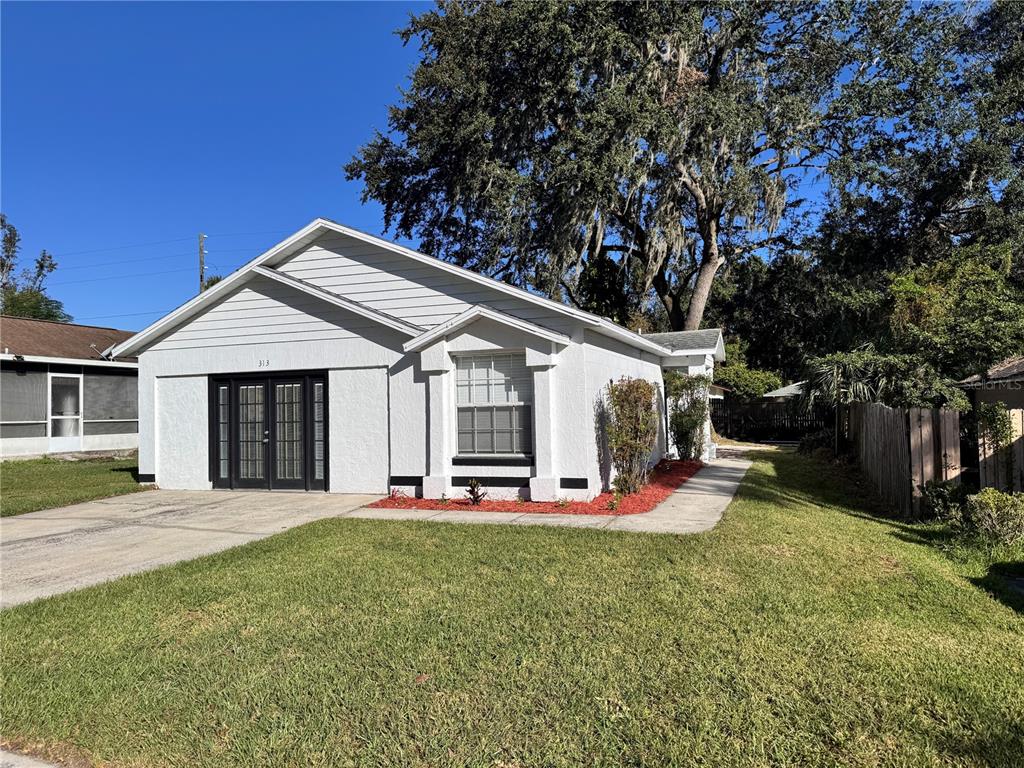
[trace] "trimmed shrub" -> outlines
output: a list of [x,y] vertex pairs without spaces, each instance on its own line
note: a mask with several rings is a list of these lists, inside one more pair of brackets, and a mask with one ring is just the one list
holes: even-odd
[[954,526],[967,535],[975,535],[991,544],[1015,545],[1024,542],[1024,493],[1008,493],[991,488],[987,488],[976,494],[969,497],[958,518],[954,518]]
[[641,490],[647,479],[648,465],[657,440],[659,415],[658,407],[659,395],[658,388],[648,380],[624,377],[617,382],[609,383],[606,394],[607,404],[607,439],[612,461],[617,473],[614,483],[615,489],[624,496]]
[[674,444],[678,450],[680,459],[692,460],[702,458],[707,436],[706,425],[709,412],[708,397],[709,377],[705,375],[693,375],[670,379],[666,377],[667,392],[671,400],[670,427]]

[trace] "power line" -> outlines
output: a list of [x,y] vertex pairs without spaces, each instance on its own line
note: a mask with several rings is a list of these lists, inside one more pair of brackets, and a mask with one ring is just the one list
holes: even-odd
[[195,267],[187,267],[187,268],[171,270],[123,275],[117,275],[85,279],[81,280],[56,282],[48,284],[51,287],[67,285],[87,283],[152,276],[184,272],[189,272],[194,271]]
[[174,258],[179,258],[192,255],[188,253],[178,253],[163,256],[145,257],[88,264],[73,265],[68,267],[58,266],[58,271],[61,272],[71,270],[89,269],[107,266],[149,261],[155,261]]
[[54,254],[54,258],[62,258],[67,256],[93,253],[117,250],[122,250],[134,248],[146,247],[190,240],[192,238],[178,238],[176,239],[131,245],[116,246],[71,252],[67,252],[59,254]]
[[[58,272],[71,270],[88,269],[105,266],[136,263],[136,262],[155,261],[174,258],[191,257],[193,253],[177,253],[161,256],[141,257],[130,259],[126,259],[88,264],[78,264],[70,266],[58,266]],[[215,249],[212,255],[242,252],[251,252],[255,249],[249,248],[235,248],[233,249]],[[210,251],[206,248],[206,255],[211,255]]]
[[[110,246],[106,247],[53,254],[54,258],[61,258],[70,256],[130,249],[148,247],[192,240],[192,236],[173,239],[128,245]],[[273,231],[252,232],[218,233],[207,236],[209,237],[237,237],[253,235],[284,234],[291,230],[275,230]],[[247,248],[237,250],[251,250]]]
[[113,318],[126,317],[132,317],[159,314],[166,314],[173,310],[160,310],[155,311],[115,314],[110,315],[94,316],[78,317],[75,319],[84,320],[89,320]]
[[229,237],[255,235],[278,234],[283,234],[293,231],[291,230],[275,230],[273,231],[253,232],[231,233],[216,233],[208,235],[208,237]]

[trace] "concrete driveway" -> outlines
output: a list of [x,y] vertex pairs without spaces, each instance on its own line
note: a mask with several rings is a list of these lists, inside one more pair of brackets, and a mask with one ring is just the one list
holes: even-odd
[[0,519],[0,607],[6,607],[113,579],[119,576],[205,555],[266,537],[310,521],[344,515],[381,497],[377,496],[272,492],[169,491],[154,490]]

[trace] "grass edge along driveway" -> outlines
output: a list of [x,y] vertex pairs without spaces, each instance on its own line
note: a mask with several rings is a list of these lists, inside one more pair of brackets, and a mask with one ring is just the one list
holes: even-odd
[[694,536],[655,536],[552,528],[348,520],[321,521],[242,548],[6,611],[1,617],[4,739],[115,765],[610,765],[1020,765],[1024,746],[1024,603],[988,583],[988,561],[974,553],[944,553],[942,529],[881,520],[864,503],[865,491],[836,469],[790,453],[761,453],[722,522],[710,533]]
[[155,486],[139,484],[137,480],[137,458],[87,458],[72,460],[44,457],[37,459],[11,460],[0,462],[0,516],[11,516],[150,489]]

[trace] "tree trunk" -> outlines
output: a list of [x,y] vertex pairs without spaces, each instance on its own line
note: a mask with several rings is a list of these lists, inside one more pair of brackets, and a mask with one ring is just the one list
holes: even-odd
[[679,290],[673,290],[666,275],[666,264],[663,263],[654,277],[652,284],[655,291],[664,307],[673,331],[682,330],[685,318]]
[[706,226],[701,228],[701,234],[703,246],[700,267],[691,297],[685,321],[682,330],[697,330],[700,326],[705,308],[712,288],[715,277],[724,260],[720,255],[717,240],[717,227],[715,221],[710,221]]

